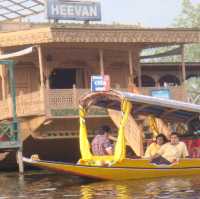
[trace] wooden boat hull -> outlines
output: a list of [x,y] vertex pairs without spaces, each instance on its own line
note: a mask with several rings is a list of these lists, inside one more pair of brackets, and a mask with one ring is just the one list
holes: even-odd
[[117,164],[110,167],[106,166],[91,166],[72,164],[65,163],[59,162],[51,162],[47,161],[35,160],[24,158],[24,162],[31,164],[35,166],[59,172],[67,173],[79,176],[90,178],[106,180],[120,180],[141,179],[145,178],[164,177],[175,176],[196,175],[200,175],[200,159],[189,159],[181,160],[178,164],[174,164],[169,166],[165,165],[159,165],[149,164],[147,160],[135,160],[127,159],[122,162]]

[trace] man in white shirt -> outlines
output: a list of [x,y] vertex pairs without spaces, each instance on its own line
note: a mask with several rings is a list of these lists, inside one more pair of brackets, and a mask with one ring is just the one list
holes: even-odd
[[177,133],[173,132],[170,137],[170,142],[163,145],[161,147],[157,153],[152,158],[152,159],[151,163],[162,164],[170,164],[179,160],[179,158],[184,158],[189,156],[189,154],[186,146],[184,142],[179,141],[179,138]]

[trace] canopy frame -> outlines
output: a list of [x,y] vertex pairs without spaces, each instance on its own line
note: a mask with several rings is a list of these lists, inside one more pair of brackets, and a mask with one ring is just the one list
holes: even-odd
[[0,21],[5,20],[12,20],[18,18],[26,17],[32,15],[38,14],[44,11],[45,7],[45,4],[43,0],[5,0],[0,0]]

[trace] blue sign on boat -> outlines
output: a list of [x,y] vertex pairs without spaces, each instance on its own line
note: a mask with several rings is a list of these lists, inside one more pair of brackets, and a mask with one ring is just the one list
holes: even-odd
[[95,92],[96,91],[109,91],[110,89],[110,77],[107,75],[103,75],[105,76],[91,76],[91,91]]
[[152,90],[151,92],[151,96],[159,98],[170,99],[170,93],[169,89],[155,89],[157,90]]
[[92,21],[96,21],[101,20],[101,7],[99,2],[83,1],[55,0],[48,0],[47,3],[47,15],[49,19],[62,20],[75,20]]

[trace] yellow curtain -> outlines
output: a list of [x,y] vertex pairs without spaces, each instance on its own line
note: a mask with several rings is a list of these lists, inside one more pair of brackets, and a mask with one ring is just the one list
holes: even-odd
[[81,156],[83,160],[88,160],[92,158],[92,155],[90,150],[90,146],[87,135],[87,131],[85,119],[86,114],[86,110],[81,106],[79,108],[80,127],[79,132],[79,136],[80,150]]
[[80,148],[81,158],[78,162],[83,164],[100,165],[107,164],[109,165],[113,163],[113,162],[117,162],[122,160],[125,159],[126,151],[126,146],[124,132],[124,128],[128,120],[128,116],[130,112],[132,107],[131,103],[126,100],[123,100],[121,105],[121,109],[123,114],[122,118],[118,132],[118,137],[117,142],[115,148],[114,155],[112,156],[93,156],[90,150],[90,146],[87,135],[87,130],[85,121],[86,111],[83,107],[79,107],[80,126],[79,133],[79,138]]
[[125,100],[123,100],[121,106],[122,114],[123,114],[119,129],[118,130],[118,137],[115,148],[114,157],[115,162],[121,161],[121,160],[125,159],[126,151],[126,146],[124,132],[125,125],[128,120],[128,116],[131,110],[132,106],[132,105],[129,101]]
[[149,116],[148,117],[148,121],[150,129],[151,130],[153,134],[153,138],[154,138],[159,134],[159,130],[156,122],[156,118],[152,115],[151,115]]

